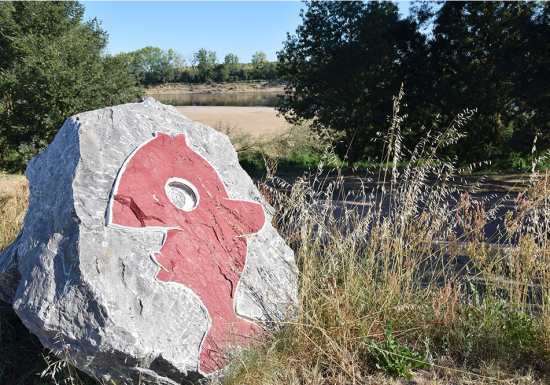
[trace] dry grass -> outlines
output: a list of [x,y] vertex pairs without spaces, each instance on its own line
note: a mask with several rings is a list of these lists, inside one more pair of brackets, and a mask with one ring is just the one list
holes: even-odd
[[0,195],[4,195],[13,193],[16,187],[22,182],[26,182],[26,179],[24,175],[14,174],[9,174],[3,171],[0,175]]
[[[471,114],[468,110],[445,129],[434,127],[410,154],[407,166],[400,171],[396,166],[406,152],[401,146],[401,125],[404,119],[398,115],[402,94],[394,101],[394,114],[385,142],[385,164],[369,176],[380,183],[372,190],[364,188],[354,195],[343,195],[344,178],[336,167],[336,179],[327,179],[322,164],[317,172],[305,175],[291,186],[274,176],[276,161],[267,161],[268,177],[259,187],[276,211],[274,221],[280,233],[294,249],[300,270],[299,317],[268,338],[263,346],[238,353],[223,383],[228,384],[510,384],[550,383],[550,359],[550,254],[548,246],[550,225],[550,174],[532,172],[530,186],[518,196],[501,229],[506,241],[498,247],[492,247],[484,232],[484,225],[494,220],[496,209],[485,209],[482,201],[475,201],[467,191],[457,191],[456,185],[448,182],[460,171],[438,155],[440,149],[460,139],[459,130]],[[2,248],[13,240],[19,228],[25,208],[26,191],[24,186],[16,195],[0,199]],[[356,205],[340,207],[333,204],[337,200],[356,201]],[[325,164],[332,161],[330,151],[324,159]],[[457,261],[465,258],[469,262],[461,266]],[[450,204],[451,197],[458,197],[456,204]],[[437,183],[425,182],[436,177]],[[219,130],[232,130],[220,125]]]
[[27,210],[29,189],[28,191],[28,181],[18,181],[4,191],[0,191],[0,250],[2,250],[10,244],[16,237],[23,225],[24,216]]
[[[437,155],[440,150],[460,138],[459,130],[473,112],[465,111],[446,130],[434,130],[411,152],[409,165],[399,173],[396,166],[403,156],[399,110],[401,95],[394,102],[394,114],[386,141],[385,165],[372,174],[381,184],[373,191],[364,190],[357,196],[342,196],[342,176],[328,186],[324,184],[322,171],[304,177],[291,186],[272,175],[259,187],[277,211],[276,220],[279,231],[294,248],[300,271],[299,318],[269,338],[264,347],[251,351],[234,366],[225,384],[289,384],[438,383],[448,384],[513,383],[548,383],[550,335],[549,294],[550,254],[547,249],[550,212],[548,174],[533,173],[531,186],[517,199],[515,208],[507,214],[505,225],[506,242],[498,248],[491,248],[483,230],[484,225],[493,220],[497,208],[485,211],[483,202],[474,202],[464,190],[455,206],[449,204],[449,198],[458,191],[448,183],[460,170]],[[335,207],[335,199],[356,200],[357,207]],[[462,255],[470,261],[462,268],[456,264]],[[389,210],[382,210],[382,200],[389,201]],[[425,182],[435,176],[438,180],[434,185]]]

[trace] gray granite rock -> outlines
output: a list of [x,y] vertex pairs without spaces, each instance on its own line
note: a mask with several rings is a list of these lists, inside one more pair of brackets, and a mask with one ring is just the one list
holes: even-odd
[[[216,374],[228,361],[217,358],[213,362],[219,364],[214,370],[203,362],[205,347],[214,346],[217,341],[207,341],[206,335],[214,335],[211,310],[193,285],[202,285],[213,293],[213,302],[218,300],[217,283],[211,290],[207,284],[218,278],[201,278],[195,271],[196,281],[186,286],[184,279],[170,281],[177,269],[169,270],[165,258],[170,248],[177,250],[182,261],[186,257],[170,234],[186,237],[178,225],[153,223],[158,217],[133,203],[122,194],[131,182],[136,185],[155,178],[164,186],[172,202],[179,202],[174,196],[183,190],[183,199],[196,198],[198,207],[189,206],[180,213],[182,224],[201,208],[210,197],[215,202],[208,191],[183,186],[191,177],[177,179],[174,170],[181,164],[157,161],[170,152],[162,147],[153,165],[144,166],[145,179],[123,179],[135,171],[139,156],[155,150],[151,147],[161,139],[184,138],[188,148],[184,161],[203,160],[214,169],[229,195],[220,201],[238,204],[225,213],[247,221],[244,208],[252,207],[265,223],[251,225],[229,246],[225,247],[224,234],[218,227],[223,223],[215,222],[211,236],[222,237],[218,245],[194,244],[197,238],[177,238],[189,243],[186,250],[202,248],[204,256],[221,249],[238,250],[246,259],[245,266],[239,265],[237,278],[230,282],[231,292],[220,292],[219,298],[229,295],[239,322],[250,326],[253,339],[260,325],[265,328],[275,327],[296,313],[297,271],[292,252],[271,225],[272,210],[239,165],[237,156],[226,136],[202,124],[189,120],[174,108],[148,98],[140,102],[79,114],[68,119],[48,148],[30,162],[26,171],[30,186],[29,210],[17,240],[0,254],[0,298],[10,303],[25,325],[50,349],[100,380],[135,381],[139,378],[148,383],[174,384]],[[217,267],[207,274],[234,274]],[[165,182],[166,172],[176,179],[176,184]],[[152,195],[159,205],[167,203],[157,194]],[[188,267],[183,261],[179,271]]]

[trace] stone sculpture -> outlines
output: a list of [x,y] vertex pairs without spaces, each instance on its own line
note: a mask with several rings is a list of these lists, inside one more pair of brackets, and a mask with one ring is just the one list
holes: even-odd
[[0,255],[0,297],[11,303],[27,327],[38,336],[45,346],[101,380],[123,381],[140,378],[145,382],[169,384],[216,374],[227,365],[227,354],[235,347],[261,340],[261,329],[276,327],[296,314],[297,272],[292,252],[271,225],[271,209],[243,170],[227,137],[204,125],[191,121],[172,108],[147,97],[143,102],[83,113],[68,119],[48,148],[30,162],[27,171],[30,186],[29,211],[18,239]]

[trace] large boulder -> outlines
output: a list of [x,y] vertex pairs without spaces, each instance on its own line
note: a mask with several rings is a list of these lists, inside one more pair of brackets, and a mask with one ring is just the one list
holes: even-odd
[[297,271],[292,252],[271,224],[272,210],[238,163],[237,155],[227,137],[205,125],[189,120],[174,108],[148,98],[140,102],[79,114],[68,119],[47,149],[28,163],[27,174],[30,186],[29,210],[17,240],[0,254],[0,299],[9,302],[27,327],[50,349],[100,380],[122,382],[129,380],[166,384],[173,384],[219,373],[236,347],[262,340],[262,329],[277,327],[296,314]]

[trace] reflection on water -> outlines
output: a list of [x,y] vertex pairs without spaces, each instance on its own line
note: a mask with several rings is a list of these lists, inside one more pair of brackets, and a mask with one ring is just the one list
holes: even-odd
[[172,94],[168,93],[160,94],[154,94],[148,95],[165,104],[171,104],[177,106],[220,106],[243,107],[275,107],[277,102],[277,94],[283,93],[277,90],[272,92],[254,92],[232,93],[191,94]]

